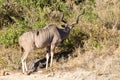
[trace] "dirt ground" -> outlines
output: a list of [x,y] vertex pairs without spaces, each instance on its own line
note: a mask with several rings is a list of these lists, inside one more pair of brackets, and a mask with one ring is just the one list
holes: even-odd
[[77,69],[72,71],[66,72],[63,71],[61,72],[62,71],[52,72],[48,74],[42,74],[41,72],[37,72],[33,74],[29,75],[24,75],[20,73],[16,73],[9,75],[5,76],[1,76],[0,79],[1,80],[120,80],[120,74],[111,74],[113,73],[109,74],[98,74],[100,75],[96,74],[97,73],[93,71],[89,71],[82,69],[77,68]]
[[120,58],[118,57],[110,57],[102,58],[101,57],[94,59],[94,61],[92,62],[87,64],[89,64],[89,67],[91,63],[94,64],[94,67],[90,69],[83,68],[79,67],[77,67],[71,70],[57,70],[52,72],[52,71],[48,73],[45,73],[41,70],[38,71],[31,74],[32,75],[27,75],[23,74],[20,72],[13,72],[9,73],[9,75],[4,76],[0,76],[0,80],[120,80]]

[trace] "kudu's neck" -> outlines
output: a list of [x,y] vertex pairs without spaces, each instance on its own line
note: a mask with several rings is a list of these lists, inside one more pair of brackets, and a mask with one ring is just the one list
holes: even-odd
[[63,40],[67,38],[70,33],[71,29],[72,28],[66,27],[66,28],[61,30],[63,31],[60,33],[62,33],[61,37]]

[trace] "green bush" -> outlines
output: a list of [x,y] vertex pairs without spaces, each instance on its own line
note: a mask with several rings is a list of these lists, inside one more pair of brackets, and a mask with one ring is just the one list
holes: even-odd
[[43,12],[40,10],[36,16],[38,17],[38,19],[34,24],[34,26],[32,26],[32,29],[38,29],[46,26],[46,23],[45,12]]
[[89,6],[86,8],[86,12],[85,17],[86,21],[92,22],[96,20],[98,17],[98,15],[94,12],[92,7],[90,6]]
[[25,31],[26,31],[27,28],[21,25],[20,25],[16,27],[13,27],[15,26],[10,27],[7,31],[1,34],[0,35],[0,43],[6,46],[12,46],[18,43],[18,39],[21,34]]
[[56,6],[58,7],[56,7],[57,9],[58,10],[63,12],[67,11],[68,7],[65,3],[61,2],[58,2]]
[[0,0],[0,8],[4,2],[4,0]]

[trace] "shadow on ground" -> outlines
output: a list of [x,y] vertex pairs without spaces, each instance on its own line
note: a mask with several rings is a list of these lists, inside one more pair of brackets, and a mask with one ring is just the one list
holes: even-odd
[[[29,71],[28,74],[32,74],[30,73],[34,72],[39,69],[44,69],[46,65],[46,58],[41,58],[43,59],[37,59],[33,61],[31,61],[28,63],[28,67]],[[68,59],[69,55],[72,55],[73,51],[71,50],[66,50],[68,51],[59,52],[54,55],[54,60],[55,58],[56,62],[59,62],[60,59],[63,58],[66,60]],[[49,62],[50,64],[50,59]]]
[[[45,68],[46,64],[45,61],[46,63],[46,58],[42,58],[44,59],[39,59],[32,61],[28,63],[29,74],[37,70],[37,69],[41,69]],[[63,58],[66,62],[68,58],[68,57],[73,55],[73,52],[74,48],[73,50],[74,47],[70,49],[69,48],[65,51],[59,52],[54,55],[54,60],[55,58],[56,62],[61,62],[59,61]],[[80,46],[82,49],[84,44],[82,41],[83,40],[87,40],[89,37],[89,35],[81,32],[78,34],[80,34],[79,38],[78,35],[72,37],[72,40],[73,38],[75,42],[76,42],[74,46],[78,46],[76,47]],[[66,45],[72,47],[73,45],[72,46],[68,45]],[[84,49],[82,52],[84,53]],[[79,41],[78,42],[78,40],[79,40]],[[49,60],[49,62],[50,62],[50,61]]]

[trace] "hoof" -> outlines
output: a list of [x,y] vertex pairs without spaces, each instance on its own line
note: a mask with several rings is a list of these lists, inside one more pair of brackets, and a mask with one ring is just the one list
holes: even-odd
[[28,76],[29,75],[33,72],[31,71],[28,71],[26,72]]
[[24,72],[23,73],[23,74],[28,75],[28,71]]
[[27,71],[22,74],[29,75],[34,71]]

